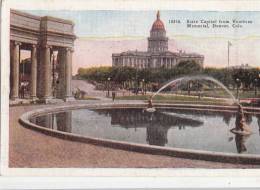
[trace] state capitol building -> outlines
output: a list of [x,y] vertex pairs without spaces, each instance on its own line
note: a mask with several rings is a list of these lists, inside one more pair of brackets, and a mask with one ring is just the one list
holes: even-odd
[[148,47],[147,51],[128,51],[120,53],[116,53],[112,54],[112,66],[119,67],[132,67],[141,69],[148,68],[172,68],[178,64],[183,61],[193,61],[202,66],[203,67],[204,56],[199,54],[193,53],[186,53],[182,51],[176,52],[172,52],[168,50],[168,37],[166,37],[166,31],[163,23],[160,19],[160,14],[158,10],[157,14],[157,18],[153,24],[150,33],[150,37],[148,37]]

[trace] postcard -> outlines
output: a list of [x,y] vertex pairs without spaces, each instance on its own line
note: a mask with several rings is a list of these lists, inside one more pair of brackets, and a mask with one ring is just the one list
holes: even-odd
[[246,170],[248,176],[259,176],[260,160],[260,30],[260,10],[238,9],[224,9],[177,8],[182,2],[176,1],[176,7],[170,2],[165,6],[157,6],[154,2],[150,8],[134,7],[137,1],[124,2],[116,8],[101,3],[84,8],[79,5],[91,5],[90,2],[79,1],[78,6],[73,2],[67,2],[61,7],[57,7],[59,1],[53,1],[55,9],[48,6],[43,1],[38,5],[18,7],[19,2],[14,1],[2,9],[7,20],[2,22],[8,26],[2,30],[7,37],[3,39],[6,46],[2,48],[2,87],[2,117],[6,116],[2,123],[2,171],[4,175],[57,176],[61,175],[72,176],[84,175],[91,176],[178,176],[180,170],[183,177],[189,173],[217,176],[219,169],[228,175],[235,173],[243,177],[241,169],[252,169]]

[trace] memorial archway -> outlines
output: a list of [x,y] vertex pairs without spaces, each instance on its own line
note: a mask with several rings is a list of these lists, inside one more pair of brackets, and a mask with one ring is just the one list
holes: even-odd
[[[13,100],[19,99],[19,92],[21,85],[20,68],[20,54],[21,50],[26,50],[31,52],[30,75],[29,84],[30,82],[30,98],[33,100],[38,100],[47,103],[56,99],[63,99],[64,101],[68,101],[72,99],[71,87],[72,67],[72,57],[74,41],[76,37],[74,34],[74,25],[72,21],[47,16],[41,17],[36,16],[15,10],[11,10],[10,21],[10,99]],[[59,78],[59,82],[56,84],[56,74]],[[60,67],[56,68],[57,64]],[[55,87],[56,92],[53,91]]]

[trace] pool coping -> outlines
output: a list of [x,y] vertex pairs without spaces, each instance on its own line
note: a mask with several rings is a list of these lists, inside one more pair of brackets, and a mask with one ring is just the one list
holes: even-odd
[[[163,147],[159,146],[136,143],[121,141],[106,139],[84,136],[76,134],[54,130],[40,126],[30,122],[30,118],[44,114],[54,113],[66,110],[84,109],[117,108],[143,108],[148,104],[142,103],[138,103],[101,103],[89,104],[85,103],[81,104],[56,106],[52,107],[36,109],[25,113],[19,118],[19,121],[22,125],[24,127],[43,133],[43,134],[67,140],[78,142],[91,144],[106,147],[149,154],[170,156],[189,159],[205,160],[207,161],[222,162],[244,164],[260,164],[260,155],[248,154],[244,155],[242,154],[219,152],[200,150],[196,150],[183,148]],[[200,105],[194,104],[195,105],[177,104],[167,104],[159,103],[154,105],[157,107],[162,107],[191,108],[198,108],[206,110],[213,110],[219,108],[223,108],[218,111],[226,112],[234,112],[237,108],[234,106],[204,105]],[[244,107],[244,110],[249,113],[260,114],[260,108],[250,107]]]

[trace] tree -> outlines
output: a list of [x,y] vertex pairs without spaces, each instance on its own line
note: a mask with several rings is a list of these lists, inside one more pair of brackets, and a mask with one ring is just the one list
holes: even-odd
[[182,74],[196,74],[200,73],[200,72],[202,69],[201,65],[197,64],[194,60],[189,60],[185,61],[182,61],[177,65],[175,69],[177,70],[177,73]]
[[203,68],[198,64],[194,61],[182,61],[175,67],[170,69],[162,68],[154,68],[138,69],[130,67],[103,67],[81,68],[78,69],[78,74],[79,76],[88,80],[92,80],[98,82],[105,83],[109,77],[113,83],[118,84],[129,87],[134,85],[134,83],[136,88],[144,78],[145,83],[153,83],[153,85],[159,86],[168,81],[172,79],[177,78],[183,75],[189,75],[202,74],[210,76],[218,80],[228,87],[233,86],[233,88],[236,87],[236,79],[238,78],[246,89],[254,87],[255,83],[254,83],[257,78],[257,85],[260,86],[260,81],[259,77],[260,69],[256,68],[252,69],[237,69],[215,68],[210,67]]

